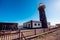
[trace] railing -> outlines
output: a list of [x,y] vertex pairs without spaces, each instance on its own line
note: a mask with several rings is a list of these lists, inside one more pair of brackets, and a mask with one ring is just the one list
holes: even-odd
[[38,35],[40,33],[38,32],[37,31],[40,31],[41,34],[42,30],[41,32],[42,29],[35,29],[37,30],[33,29],[28,29],[30,30],[22,30],[10,31],[0,31],[0,40],[11,40],[20,39],[24,40],[21,38],[24,37],[35,35],[36,33],[36,31]]
[[19,32],[17,31],[6,31],[4,32],[0,32],[0,40],[11,40],[19,38]]
[[[26,40],[60,40],[60,32],[59,34],[60,30],[60,29],[55,29],[53,30],[40,34],[28,37],[26,37]],[[53,37],[48,37],[51,36]]]
[[56,29],[50,30],[46,29],[45,28],[45,32],[43,32],[44,29],[30,29],[28,30],[22,30],[10,31],[5,31],[1,32],[0,30],[0,40],[18,40],[16,39],[21,40],[30,40],[35,39],[33,40],[37,39],[36,40],[40,38],[40,39],[45,37],[45,36],[50,34],[60,29]]

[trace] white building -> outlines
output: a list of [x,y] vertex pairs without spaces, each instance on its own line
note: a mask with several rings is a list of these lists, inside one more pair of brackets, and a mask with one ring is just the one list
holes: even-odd
[[[41,28],[42,26],[40,25],[42,25],[40,21],[31,21],[33,20],[23,23],[23,27],[26,28]],[[48,26],[50,26],[50,23],[48,23]]]

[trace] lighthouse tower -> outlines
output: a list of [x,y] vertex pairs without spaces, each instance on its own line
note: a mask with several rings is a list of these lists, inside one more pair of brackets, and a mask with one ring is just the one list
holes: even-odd
[[48,28],[47,23],[47,21],[45,11],[46,6],[44,4],[40,3],[39,8],[38,6],[39,14],[40,19],[42,26],[42,28]]

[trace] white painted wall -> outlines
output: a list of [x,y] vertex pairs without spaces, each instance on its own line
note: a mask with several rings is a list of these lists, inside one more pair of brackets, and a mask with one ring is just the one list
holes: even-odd
[[[39,27],[43,27],[41,25],[41,23],[37,22],[33,22],[33,28]],[[39,23],[40,25],[41,26],[38,25]],[[35,25],[36,23],[36,27]]]
[[[37,21],[33,21],[32,24],[32,26],[33,28],[42,27],[42,26],[41,22]],[[31,28],[31,22],[27,22],[27,23],[24,24],[26,27],[29,27],[29,23]],[[51,26],[49,21],[47,24],[49,29]],[[39,23],[40,25],[41,26],[38,25]],[[36,22],[36,27],[35,25]],[[25,25],[26,24],[27,24],[27,26]]]

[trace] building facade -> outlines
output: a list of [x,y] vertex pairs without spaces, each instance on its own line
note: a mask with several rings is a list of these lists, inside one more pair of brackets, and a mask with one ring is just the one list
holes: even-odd
[[0,30],[17,30],[18,28],[18,23],[10,23],[0,22]]
[[[32,21],[31,19],[31,21],[23,23],[23,27],[26,28],[42,28],[42,25],[40,21]],[[48,28],[50,26],[50,22],[48,22]]]
[[55,26],[60,28],[60,24],[55,24],[57,25]]

